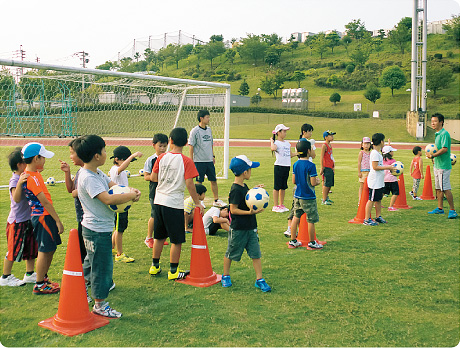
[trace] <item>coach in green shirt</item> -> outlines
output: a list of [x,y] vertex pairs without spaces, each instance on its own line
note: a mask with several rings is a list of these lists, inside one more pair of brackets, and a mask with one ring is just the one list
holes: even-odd
[[444,124],[444,116],[439,113],[435,113],[431,119],[431,126],[436,131],[435,136],[435,144],[438,150],[436,153],[431,154],[427,154],[427,157],[434,159],[434,164],[435,186],[438,203],[438,207],[428,213],[431,214],[444,214],[443,205],[443,196],[445,195],[450,208],[448,216],[449,219],[455,219],[458,215],[455,210],[454,205],[450,182],[450,175],[452,167],[450,156],[451,142],[450,134],[443,128]]

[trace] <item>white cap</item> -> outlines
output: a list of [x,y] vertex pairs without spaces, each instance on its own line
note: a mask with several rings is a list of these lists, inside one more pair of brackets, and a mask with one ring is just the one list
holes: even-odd
[[387,154],[392,151],[396,151],[398,150],[389,145],[387,145],[382,148],[382,152],[383,154]]
[[283,124],[279,124],[274,128],[276,129],[271,132],[274,134],[275,134],[282,130],[288,130],[291,128],[289,127],[288,127]]
[[54,155],[54,153],[45,149],[45,148],[42,144],[35,142],[31,142],[24,145],[24,146],[21,151],[23,155],[24,158],[30,158],[39,155],[46,158],[52,158]]

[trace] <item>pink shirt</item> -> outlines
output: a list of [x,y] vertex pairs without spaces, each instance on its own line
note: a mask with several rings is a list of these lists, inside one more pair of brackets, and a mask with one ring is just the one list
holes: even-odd
[[[390,170],[386,170],[385,169],[384,182],[394,182],[398,181],[398,178],[392,174],[391,174]],[[383,165],[390,165],[396,162],[396,160],[394,159],[386,160],[385,158],[383,161]]]
[[370,152],[367,153],[363,150],[361,150],[362,157],[361,164],[361,171],[370,171]]

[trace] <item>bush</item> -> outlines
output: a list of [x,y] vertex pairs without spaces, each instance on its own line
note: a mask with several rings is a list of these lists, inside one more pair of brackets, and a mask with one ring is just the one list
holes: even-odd
[[199,74],[196,72],[192,74],[192,78],[196,79],[197,78],[199,77]]
[[446,57],[449,58],[453,58],[454,55],[452,51],[448,51],[446,54]]
[[346,66],[346,71],[351,74],[352,73],[353,73],[355,69],[355,65],[351,63]]
[[[368,113],[360,112],[341,112],[329,111],[325,112],[321,111],[314,111],[302,110],[279,108],[266,108],[256,107],[231,107],[231,113],[263,113],[286,114],[291,114],[308,116],[315,117],[334,118],[349,119],[370,118],[370,115]],[[257,96],[255,96],[251,97],[251,103],[253,98]]]
[[[259,104],[262,99],[260,95],[258,94],[254,95],[253,95],[250,100],[251,104]],[[232,111],[232,106],[231,109]],[[244,111],[239,111],[242,112]]]
[[241,80],[242,77],[240,73],[236,73],[234,76],[234,80]]
[[444,56],[440,53],[436,53],[435,55],[434,53],[434,58],[437,59],[442,59],[443,57]]

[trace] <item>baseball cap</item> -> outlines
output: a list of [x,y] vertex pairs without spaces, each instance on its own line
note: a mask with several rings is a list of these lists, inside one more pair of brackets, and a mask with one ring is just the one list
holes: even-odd
[[[131,156],[131,151],[125,146],[119,146],[113,150],[113,156],[110,157],[110,159],[114,158],[118,158],[120,160],[125,160]],[[134,158],[131,161],[131,162],[136,160],[138,159]]]
[[288,130],[291,128],[289,127],[288,127],[283,124],[278,124],[272,132],[274,134],[275,134],[282,130]]
[[23,155],[24,158],[30,158],[39,155],[46,158],[52,158],[54,155],[54,153],[45,149],[45,148],[42,144],[35,142],[31,142],[24,145],[24,146],[21,151]]
[[365,143],[371,143],[371,139],[368,137],[363,137],[362,142]]
[[323,133],[323,138],[327,137],[329,135],[335,135],[336,133],[337,132],[333,132],[329,130],[328,130],[324,132]]
[[245,171],[250,168],[256,168],[260,166],[260,162],[253,162],[248,159],[246,155],[239,155],[231,159],[230,165],[229,167],[235,175],[240,175]]
[[386,154],[392,151],[396,151],[398,150],[389,145],[387,145],[382,148],[382,153],[385,154]]
[[305,154],[311,149],[311,145],[309,141],[306,139],[302,138],[301,141],[300,139],[296,145],[296,147],[297,153],[301,155]]

